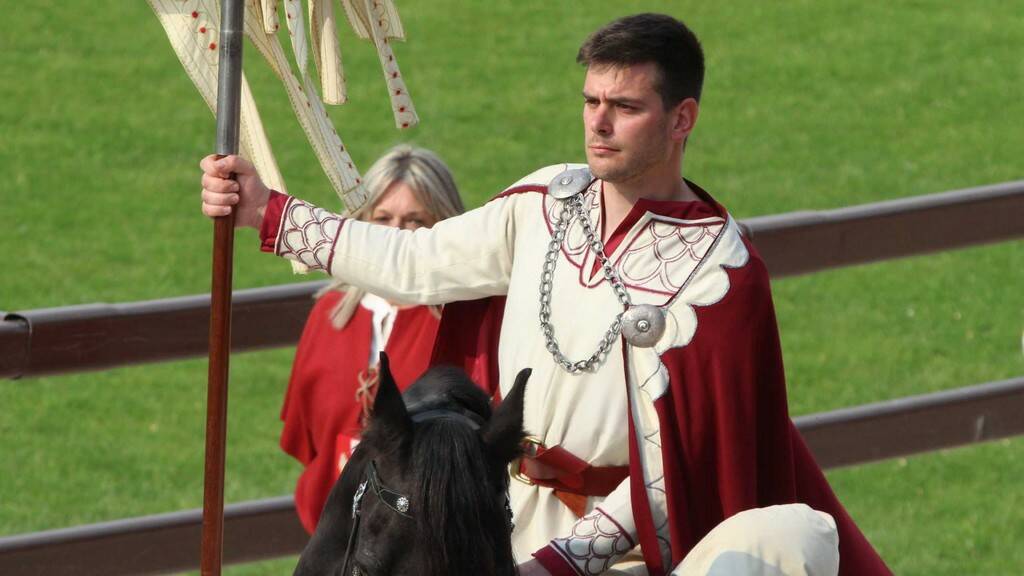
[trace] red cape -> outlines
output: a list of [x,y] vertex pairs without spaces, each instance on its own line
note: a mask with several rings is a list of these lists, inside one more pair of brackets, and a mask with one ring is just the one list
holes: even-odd
[[[672,566],[663,566],[645,490],[636,443],[631,441],[630,459],[634,517],[650,575],[667,574],[715,525],[743,510],[799,501],[833,516],[839,530],[840,574],[844,576],[868,576],[892,574],[840,504],[789,417],[780,344],[766,268],[753,246],[744,238],[751,257],[744,267],[728,270],[730,289],[723,299],[713,305],[697,308],[698,329],[689,345],[664,352],[660,359],[669,372],[670,389],[655,402],[661,425],[662,456],[668,494]],[[440,325],[432,362],[460,365],[491,394],[498,393],[497,348],[505,299],[498,297],[446,305]],[[630,438],[636,439],[630,417]]]

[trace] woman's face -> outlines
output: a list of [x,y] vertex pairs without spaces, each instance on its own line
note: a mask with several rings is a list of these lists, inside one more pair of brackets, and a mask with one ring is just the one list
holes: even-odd
[[431,227],[436,221],[432,214],[422,205],[411,188],[405,182],[395,182],[386,190],[372,210],[370,221],[377,224],[412,230],[422,227]]

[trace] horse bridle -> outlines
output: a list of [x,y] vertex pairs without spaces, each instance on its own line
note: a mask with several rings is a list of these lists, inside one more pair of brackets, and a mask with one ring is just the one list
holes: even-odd
[[[355,543],[361,517],[361,503],[368,487],[384,505],[406,518],[413,518],[409,513],[410,501],[408,497],[396,491],[386,488],[380,481],[376,467],[375,461],[371,460],[367,465],[366,478],[359,485],[353,497],[352,512],[352,518],[353,522],[345,553],[344,562],[341,574],[349,574],[348,570],[351,556]],[[362,572],[355,566],[350,574],[354,576],[361,576]]]
[[[393,511],[406,518],[413,519],[410,509],[411,503],[408,496],[386,487],[380,480],[375,461],[371,459],[366,468],[366,477],[359,485],[353,497],[352,512],[353,523],[345,552],[342,575],[349,574],[348,570],[361,519],[361,503],[368,490],[377,497],[379,501]],[[476,431],[480,428],[482,421],[478,415],[465,413],[448,409],[433,409],[410,415],[414,423],[443,418],[449,418],[463,421]],[[508,496],[507,476],[505,506],[511,531],[515,527],[512,523],[512,512]],[[362,572],[357,566],[353,566],[351,576],[362,576]]]

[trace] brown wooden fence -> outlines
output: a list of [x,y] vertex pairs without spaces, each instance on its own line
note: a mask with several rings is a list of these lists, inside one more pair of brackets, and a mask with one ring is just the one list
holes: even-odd
[[[1024,237],[1024,181],[1008,183],[827,211],[802,212],[748,219],[741,223],[765,259],[773,278]],[[0,378],[19,378],[102,369],[118,366],[201,356],[206,353],[209,297],[196,296],[116,305],[98,304],[3,314],[0,324]],[[823,468],[845,466],[1024,434],[1024,377],[801,417],[794,420]],[[101,575],[162,574],[198,568],[201,514],[199,509],[0,538],[0,574],[76,574]],[[238,291],[234,301],[234,350],[241,351],[295,344],[311,304],[310,296],[323,281]],[[229,505],[226,510],[224,563],[246,562],[298,553],[306,540],[289,496]]]
[[[825,211],[808,211],[746,219],[741,224],[754,241],[774,278],[1024,237],[1024,180],[1007,183]],[[209,295],[194,296],[121,304],[94,304],[0,314],[0,378],[16,378],[103,369],[119,366],[202,356],[206,354],[209,323]],[[243,351],[295,344],[312,303],[310,297],[324,282],[310,282],[236,291],[233,311],[233,351]]]

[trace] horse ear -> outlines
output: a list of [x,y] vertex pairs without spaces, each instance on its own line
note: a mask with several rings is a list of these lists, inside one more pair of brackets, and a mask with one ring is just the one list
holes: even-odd
[[373,422],[378,424],[388,436],[404,437],[411,428],[412,424],[400,392],[390,370],[388,356],[382,351],[379,358],[379,381],[377,393],[375,399],[371,418]]
[[523,369],[517,376],[513,388],[494,412],[490,420],[481,431],[482,439],[490,454],[503,463],[508,463],[521,454],[522,450],[521,444],[526,435],[523,426],[524,399],[526,383],[531,373],[531,369]]

